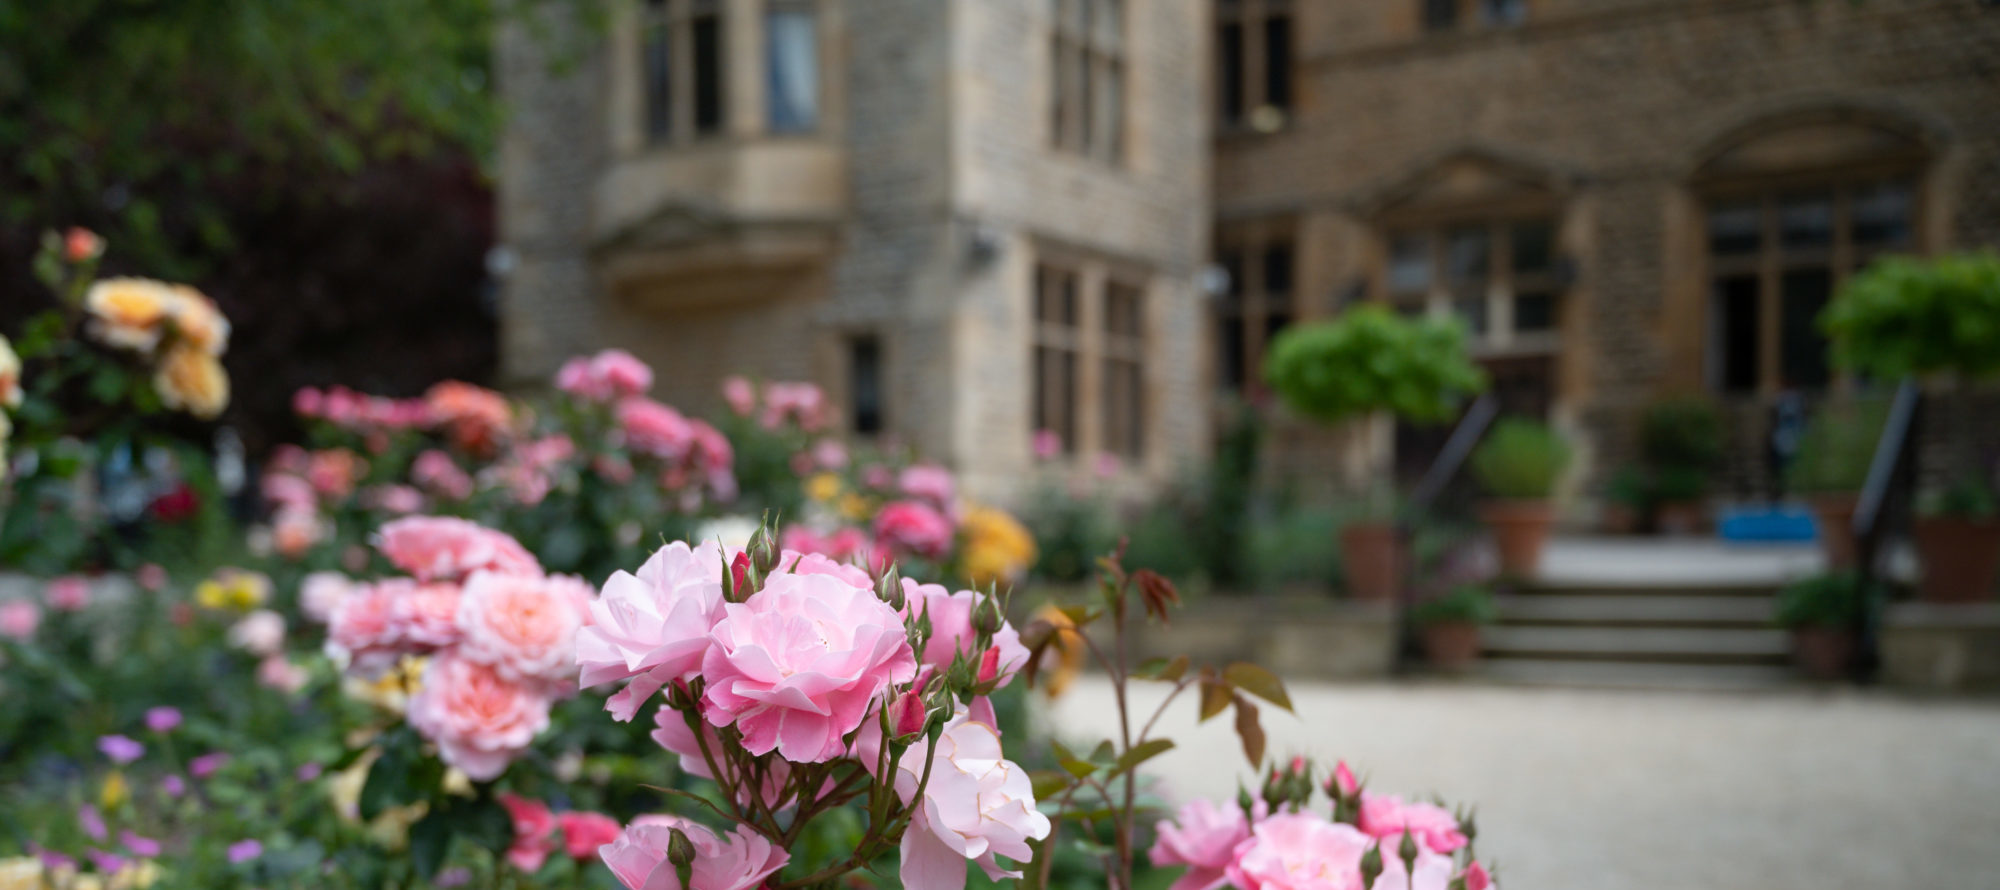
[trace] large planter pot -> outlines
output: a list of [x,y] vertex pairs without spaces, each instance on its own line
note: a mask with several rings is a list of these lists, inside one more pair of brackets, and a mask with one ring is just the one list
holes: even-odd
[[1674,536],[1692,536],[1702,532],[1706,524],[1707,512],[1705,503],[1699,501],[1676,501],[1660,503],[1656,508],[1655,518],[1658,531],[1663,535]]
[[1354,599],[1368,601],[1386,601],[1395,599],[1400,592],[1402,570],[1399,538],[1394,527],[1389,523],[1352,523],[1339,532],[1341,548],[1341,563],[1348,595]]
[[1835,571],[1854,568],[1856,556],[1856,543],[1853,533],[1853,522],[1858,503],[1858,496],[1850,493],[1815,495],[1810,502],[1817,534],[1829,569]]
[[1633,535],[1640,531],[1643,523],[1641,512],[1630,505],[1619,503],[1610,503],[1603,508],[1600,519],[1601,531],[1611,535]]
[[1793,655],[1795,664],[1808,676],[1817,680],[1836,680],[1845,677],[1855,649],[1855,634],[1851,629],[1819,626],[1802,626],[1792,630]]
[[1996,573],[2000,571],[2000,521],[1970,519],[1959,517],[1919,517],[1914,524],[1915,543],[1923,566],[1918,591],[1921,599],[1932,602],[1967,602],[1984,601],[1992,597]]
[[1545,500],[1507,500],[1487,502],[1480,507],[1481,517],[1494,536],[1502,574],[1510,577],[1525,579],[1535,577],[1554,517],[1552,506]]
[[1449,671],[1461,671],[1478,659],[1481,649],[1480,626],[1469,622],[1437,622],[1421,626],[1420,637],[1428,660],[1434,667]]

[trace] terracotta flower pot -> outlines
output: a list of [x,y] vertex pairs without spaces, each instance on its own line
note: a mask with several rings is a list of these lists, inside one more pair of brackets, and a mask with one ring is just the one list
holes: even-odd
[[1636,534],[1640,529],[1642,524],[1640,512],[1631,506],[1619,503],[1613,503],[1605,506],[1602,511],[1600,520],[1601,530],[1606,534],[1622,536]]
[[1829,493],[1815,496],[1809,501],[1818,537],[1829,569],[1835,571],[1853,568],[1856,556],[1856,544],[1853,532],[1853,522],[1858,503],[1858,496],[1852,493]]
[[1920,599],[1933,602],[1972,602],[1992,599],[1996,573],[2000,573],[2000,521],[1967,519],[1960,517],[1919,517],[1914,524],[1914,535],[1922,566],[1919,588]]
[[1655,518],[1658,531],[1662,534],[1672,536],[1688,536],[1700,533],[1706,522],[1706,505],[1698,501],[1675,501],[1661,503],[1656,507]]
[[1546,500],[1506,500],[1488,502],[1480,506],[1481,517],[1493,534],[1498,552],[1501,574],[1515,578],[1534,578],[1538,572],[1539,564],[1554,518],[1552,506]]
[[1821,626],[1803,626],[1792,629],[1794,663],[1808,676],[1817,680],[1837,680],[1845,677],[1856,646],[1855,635],[1851,629]]
[[1400,591],[1402,574],[1399,543],[1395,528],[1387,523],[1364,522],[1351,524],[1340,530],[1341,560],[1348,595],[1356,600],[1383,601],[1395,599]]
[[1480,626],[1469,622],[1438,622],[1424,625],[1420,630],[1421,641],[1428,659],[1432,665],[1442,670],[1461,671],[1479,658],[1481,650]]

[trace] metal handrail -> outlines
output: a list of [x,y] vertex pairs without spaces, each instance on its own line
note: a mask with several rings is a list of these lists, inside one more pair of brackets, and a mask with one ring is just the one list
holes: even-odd
[[1460,420],[1443,447],[1414,490],[1396,525],[1397,558],[1401,564],[1401,587],[1396,600],[1397,645],[1395,651],[1395,671],[1400,673],[1406,666],[1405,653],[1414,635],[1414,628],[1409,616],[1415,600],[1415,557],[1412,544],[1415,526],[1461,468],[1500,411],[1499,401],[1490,391],[1478,397]]
[[1915,451],[1913,444],[1922,392],[1916,380],[1906,378],[1898,385],[1869,467],[1850,528],[1855,542],[1855,567],[1865,604],[1856,617],[1856,653],[1852,667],[1856,681],[1864,682],[1871,677],[1877,658],[1880,612],[1883,603],[1877,601],[1878,578],[1883,575],[1882,546],[1892,496],[1901,495],[1906,502],[1914,485],[1898,485],[1913,477]]

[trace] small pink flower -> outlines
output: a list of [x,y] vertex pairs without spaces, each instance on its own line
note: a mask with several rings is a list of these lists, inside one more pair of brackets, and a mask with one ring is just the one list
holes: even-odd
[[144,720],[145,724],[150,731],[157,733],[167,733],[179,727],[183,721],[183,715],[178,709],[168,706],[160,706],[147,709]]
[[377,547],[393,564],[421,580],[458,580],[480,569],[517,574],[541,574],[541,566],[513,537],[456,517],[414,516],[388,522],[379,531]]
[[270,656],[282,652],[286,633],[285,621],[282,615],[270,609],[260,609],[247,614],[228,630],[228,639],[231,645],[257,656]]
[[916,670],[901,617],[868,588],[857,587],[830,575],[781,574],[768,579],[764,588],[746,602],[725,604],[723,617],[712,629],[714,644],[703,657],[701,672],[706,679],[707,719],[716,726],[736,725],[746,750],[759,755],[778,750],[785,759],[800,763],[821,762],[840,756],[846,750],[842,737],[860,726],[870,709],[891,683],[907,683]]
[[98,749],[115,764],[123,765],[131,763],[144,755],[145,749],[143,744],[126,736],[113,734],[99,737],[97,744]]
[[396,515],[405,515],[420,512],[425,506],[425,499],[418,490],[408,485],[373,485],[361,493],[361,501],[364,507]]
[[226,851],[226,856],[231,865],[238,865],[259,858],[263,853],[262,843],[255,839],[246,839],[229,845]]
[[26,642],[35,635],[41,620],[41,609],[34,601],[23,599],[18,599],[0,603],[0,635]]
[[511,761],[549,724],[548,701],[529,686],[508,681],[489,667],[446,654],[432,658],[424,672],[421,687],[409,702],[408,722],[427,738],[436,743],[444,760],[477,781],[490,781],[503,773]]
[[640,706],[665,684],[697,673],[711,644],[710,630],[722,615],[722,551],[712,542],[693,548],[675,541],[654,554],[634,575],[619,571],[606,581],[600,598],[590,605],[591,623],[577,632],[575,643],[580,685],[589,687],[630,677],[629,687],[611,697],[606,707],[620,721],[629,721]]
[[300,387],[294,393],[292,399],[292,408],[296,414],[303,418],[316,419],[322,415],[325,407],[326,397],[323,392],[313,387]]
[[281,655],[273,655],[260,661],[256,671],[256,680],[261,685],[287,695],[295,694],[310,682],[310,674],[306,669],[295,664]]
[[973,653],[977,635],[973,623],[973,613],[986,599],[985,595],[969,590],[951,592],[940,585],[918,583],[906,577],[903,581],[907,614],[911,621],[928,615],[932,630],[920,660],[923,664],[941,671],[947,670],[958,655],[993,654],[995,676],[1001,678],[1003,687],[1027,662],[1031,654],[1020,641],[1018,631],[1004,621],[993,636],[991,648],[985,653]]
[[358,454],[345,449],[331,449],[312,452],[309,456],[305,477],[315,491],[323,496],[334,499],[344,498],[351,493],[356,482],[367,473],[367,463]]
[[188,771],[191,776],[198,779],[205,779],[211,776],[229,761],[229,755],[224,752],[214,752],[199,756],[189,760]]
[[821,438],[813,444],[811,452],[812,458],[819,468],[836,471],[846,468],[849,463],[850,457],[847,448],[840,440],[833,438]]
[[463,595],[458,585],[446,583],[417,584],[401,579],[391,579],[378,586],[391,592],[394,597],[391,613],[392,633],[399,646],[420,648],[439,648],[451,646],[460,642],[463,633],[459,618]]
[[314,545],[325,539],[329,531],[327,524],[320,519],[312,509],[282,508],[273,517],[272,538],[275,549],[283,556],[289,559],[299,559]]
[[647,398],[636,397],[622,401],[618,408],[618,419],[627,441],[633,449],[670,461],[677,461],[685,457],[693,446],[694,430],[686,418],[669,406]]
[[556,818],[562,833],[565,852],[574,860],[581,862],[596,858],[599,848],[615,842],[622,832],[622,827],[615,819],[602,813],[579,811],[570,811],[559,814]]
[[92,599],[92,592],[88,581],[79,575],[67,575],[50,580],[45,589],[45,597],[51,609],[64,612],[77,612],[87,608]]
[[99,257],[105,249],[104,239],[87,229],[73,226],[67,230],[64,236],[64,259],[73,264],[79,264]]
[[587,582],[568,576],[535,577],[478,572],[469,578],[457,606],[457,624],[464,634],[457,653],[460,657],[492,666],[504,677],[517,682],[557,687],[573,682],[576,676],[575,636],[589,620],[593,591]]
[[1049,460],[1057,457],[1062,453],[1063,445],[1061,438],[1055,431],[1048,429],[1039,429],[1033,434],[1032,443],[1032,449],[1035,457],[1040,460]]
[[912,688],[895,697],[887,706],[886,717],[890,732],[897,738],[907,738],[923,731],[927,724],[928,712],[923,698],[916,687],[923,685],[914,683]]
[[893,502],[883,507],[876,517],[874,527],[876,543],[880,550],[895,556],[915,556],[934,561],[943,559],[950,552],[956,532],[952,522],[931,506],[918,501],[906,500]]
[[[1374,841],[1351,826],[1329,822],[1313,813],[1283,813],[1267,818],[1251,829],[1251,836],[1237,848],[1235,859],[1225,866],[1227,881],[1240,890],[1364,890],[1359,862]],[[1394,857],[1394,850],[1384,850],[1383,857],[1385,868]],[[1383,884],[1378,881],[1377,887],[1398,887],[1402,884]]]
[[78,808],[77,819],[79,828],[88,836],[96,840],[105,840],[108,836],[108,830],[101,814],[95,806],[88,804],[83,804]]
[[521,871],[532,873],[539,870],[557,843],[554,833],[557,828],[557,819],[546,804],[507,791],[497,796],[512,820],[514,835],[513,840],[505,855],[509,863]]
[[360,587],[345,575],[338,572],[323,571],[308,574],[301,582],[299,597],[301,611],[310,619],[323,624],[329,621],[334,611],[342,600]]
[[1495,885],[1488,870],[1481,862],[1475,861],[1467,866],[1464,875],[1465,890],[1490,890]]
[[1234,861],[1236,848],[1249,838],[1251,827],[1242,809],[1233,805],[1218,806],[1206,800],[1197,799],[1183,806],[1173,821],[1163,820],[1156,824],[1156,842],[1149,855],[1152,864],[1162,867],[1180,865],[1188,866],[1188,871],[1175,881],[1170,890],[1212,890],[1228,883],[1227,868]]
[[289,473],[272,472],[264,475],[260,482],[260,490],[264,498],[278,508],[310,512],[316,511],[318,496],[311,484],[302,476]]
[[1360,786],[1356,778],[1345,761],[1341,760],[1337,762],[1333,777],[1334,786],[1340,796],[1344,798],[1353,796],[1360,790]]
[[898,485],[904,495],[926,501],[941,510],[949,509],[955,499],[955,481],[950,471],[933,464],[920,464],[905,468],[899,476]]
[[739,416],[747,416],[753,412],[756,406],[756,395],[755,386],[746,378],[739,376],[731,376],[724,380],[722,386],[723,396],[731,411]]
[[474,485],[473,479],[444,451],[433,449],[420,453],[411,466],[411,479],[415,484],[439,497],[454,501],[461,501],[471,496]]
[[590,369],[593,376],[602,381],[611,395],[617,397],[628,397],[641,395],[652,387],[654,374],[651,368],[629,353],[618,349],[606,349],[590,360]]
[[[630,890],[755,890],[789,861],[789,853],[746,826],[739,826],[732,833],[720,836],[696,823],[667,816],[642,816],[629,825],[614,841],[600,848],[599,855],[621,883]],[[682,886],[676,866],[668,860],[668,849],[674,830],[680,830],[694,846],[696,852],[686,887]]]
[[1367,793],[1362,796],[1357,828],[1371,836],[1386,840],[1399,838],[1407,829],[1425,849],[1442,854],[1450,854],[1469,842],[1451,813],[1440,806],[1421,802],[1406,802],[1396,796]]
[[155,858],[160,855],[162,848],[160,842],[154,839],[141,836],[129,830],[121,830],[120,835],[120,842],[132,855],[142,858]]
[[149,592],[157,592],[165,587],[169,579],[167,571],[157,563],[145,563],[138,567],[135,573],[135,579],[141,588]]

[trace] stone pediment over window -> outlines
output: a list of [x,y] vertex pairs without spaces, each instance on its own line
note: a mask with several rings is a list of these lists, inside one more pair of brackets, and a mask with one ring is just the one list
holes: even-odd
[[1750,123],[1736,126],[1712,141],[1699,157],[1692,178],[1698,182],[1759,181],[1775,176],[1820,176],[1830,173],[1857,172],[1864,168],[1880,168],[1885,172],[1914,169],[1933,155],[1940,137],[1931,128],[1900,112],[1839,106],[1801,109],[1762,116]]
[[802,281],[823,272],[837,249],[837,223],[824,219],[744,219],[686,205],[672,205],[600,241],[593,252],[600,275],[614,297],[638,308],[662,311],[752,304],[789,294]]
[[1383,222],[1419,221],[1443,218],[1553,212],[1578,180],[1576,174],[1483,147],[1467,147],[1421,162],[1399,177],[1363,195],[1355,204],[1357,215]]

